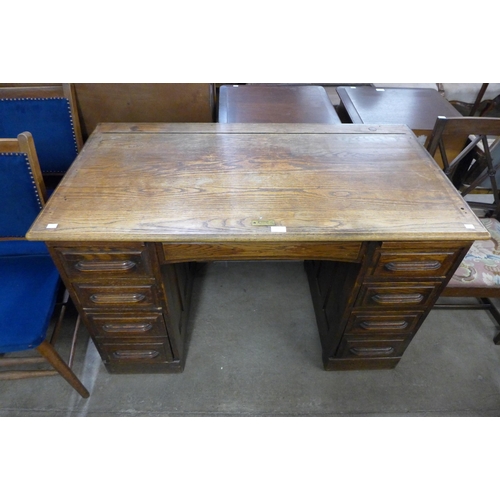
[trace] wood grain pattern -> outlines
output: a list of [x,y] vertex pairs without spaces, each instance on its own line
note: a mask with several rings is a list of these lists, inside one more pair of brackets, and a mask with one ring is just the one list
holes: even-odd
[[351,262],[359,262],[362,257],[362,244],[358,242],[345,242],[323,243],[307,242],[295,244],[285,244],[266,242],[259,242],[251,245],[243,243],[218,243],[214,244],[206,243],[164,243],[162,247],[164,260],[170,263],[179,262],[229,260],[256,260],[263,259],[267,260],[278,259],[318,259]]
[[[30,239],[44,239],[110,373],[182,371],[188,338],[186,328],[195,266],[191,260],[294,258],[305,259],[320,335],[325,369],[394,368],[473,240],[490,237],[442,172],[406,126],[234,124],[104,124],[97,129],[29,232]],[[253,223],[272,220],[287,231],[272,233],[272,227]],[[130,321],[136,311],[139,315],[136,324]],[[124,321],[112,322],[123,314]]]
[[[406,126],[329,125],[311,124],[107,124],[99,127],[89,140],[70,170],[27,235],[29,239],[51,241],[106,241],[205,242],[388,241],[471,240],[488,238],[488,233]],[[286,232],[276,233],[269,227],[252,225],[252,220],[274,219],[276,225],[286,227]],[[58,224],[56,229],[47,229],[47,224]]]

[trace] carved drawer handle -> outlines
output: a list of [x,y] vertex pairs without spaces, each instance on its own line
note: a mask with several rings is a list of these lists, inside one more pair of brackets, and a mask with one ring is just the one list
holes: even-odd
[[103,331],[110,333],[123,332],[130,333],[143,333],[149,331],[153,327],[151,323],[143,323],[141,324],[107,324],[103,325]]
[[390,354],[394,351],[394,347],[384,347],[382,348],[350,348],[350,353],[359,356],[382,355],[386,355]]
[[362,321],[360,324],[361,328],[368,330],[393,329],[391,330],[403,330],[408,327],[408,322],[404,320],[399,320],[397,321]]
[[136,263],[130,260],[122,260],[118,261],[80,261],[75,264],[75,268],[79,271],[84,272],[99,272],[122,271],[127,271],[135,267]]
[[417,304],[421,303],[424,298],[423,294],[417,293],[412,294],[376,294],[372,296],[372,300],[377,303],[382,304],[395,304],[399,303],[404,304]]
[[141,293],[133,293],[131,294],[94,294],[89,297],[91,301],[97,304],[125,303],[138,303],[144,300],[147,297]]
[[153,359],[160,355],[159,351],[155,350],[139,350],[135,351],[113,351],[113,357],[119,359]]
[[438,269],[441,267],[441,263],[438,261],[427,261],[423,262],[419,261],[412,261],[408,262],[391,262],[387,263],[384,267],[388,270],[394,272],[403,272],[428,271],[433,271]]

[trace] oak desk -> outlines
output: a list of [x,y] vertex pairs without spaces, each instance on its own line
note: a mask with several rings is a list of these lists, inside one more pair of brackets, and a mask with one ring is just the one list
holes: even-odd
[[195,261],[269,259],[304,260],[318,323],[325,369],[361,369],[394,367],[473,241],[490,236],[406,126],[219,124],[99,124],[27,235],[30,240],[44,240],[109,372],[166,372],[183,370],[186,352],[186,324]]
[[437,116],[454,117],[462,116],[437,90],[421,88],[390,88],[380,89],[370,86],[346,87],[337,87],[337,92],[340,99],[339,112],[345,112],[353,123],[376,124],[406,124],[421,140],[423,144],[433,130]]
[[270,85],[225,85],[220,87],[219,95],[218,118],[218,123],[311,123],[340,124],[341,122],[324,88],[320,86]]

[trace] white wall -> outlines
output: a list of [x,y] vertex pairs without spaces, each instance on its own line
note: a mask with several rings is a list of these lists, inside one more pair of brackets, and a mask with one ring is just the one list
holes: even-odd
[[[470,103],[474,102],[481,87],[482,83],[442,83],[445,93],[446,100],[455,100]],[[492,99],[500,94],[500,83],[490,83],[482,100]]]

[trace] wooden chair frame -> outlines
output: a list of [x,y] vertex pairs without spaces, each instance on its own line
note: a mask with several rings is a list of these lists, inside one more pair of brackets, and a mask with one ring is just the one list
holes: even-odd
[[[496,118],[470,117],[462,117],[452,118],[438,117],[433,131],[429,139],[427,149],[433,158],[439,148],[440,155],[445,173],[454,184],[464,197],[474,192],[482,182],[489,178],[491,183],[494,202],[488,203],[473,201],[468,201],[469,206],[487,211],[487,216],[497,217],[500,213],[500,194],[495,175],[500,165],[493,166],[488,136],[500,136],[500,119]],[[459,169],[463,161],[469,162],[472,157],[473,154],[476,162],[473,168],[474,174],[469,182],[464,184],[461,179],[456,178]],[[455,151],[451,152],[453,157],[450,162],[450,151],[446,144],[446,139],[458,139],[463,139],[463,147],[460,152]],[[477,148],[480,143],[483,149]]]
[[[54,370],[10,370],[0,372],[0,380],[7,380],[36,377],[60,374],[83,398],[89,397],[89,393],[71,369],[80,323],[80,316],[77,317],[72,337],[68,363],[63,360],[54,347],[62,324],[69,300],[69,294],[65,289],[58,317],[49,340],[45,339],[36,349],[42,357],[10,356],[0,355],[0,367],[8,368],[28,364],[38,364],[46,359],[52,366]],[[30,133],[26,132],[20,134],[17,139],[0,139],[0,152],[15,153],[23,153],[28,156],[33,176],[42,206],[46,203],[46,193],[33,139]],[[6,240],[21,239],[23,238],[0,238]]]
[[[500,198],[495,176],[497,168],[492,163],[490,147],[487,138],[489,136],[500,136],[500,119],[476,117],[450,118],[438,117],[433,131],[429,139],[427,150],[433,158],[439,149],[445,173],[455,185],[454,176],[462,160],[474,153],[478,145],[482,145],[482,151],[476,156],[478,165],[475,170],[476,176],[471,183],[467,185],[457,186],[463,196],[469,194],[481,184],[486,178],[490,178],[494,199],[492,204],[465,200],[469,205],[486,211],[489,216],[498,217],[500,210]],[[434,304],[434,309],[475,310],[486,310],[491,314],[496,322],[500,326],[500,313],[491,298],[500,298],[500,288],[486,287],[459,287],[450,282],[440,295],[444,297],[471,297],[477,299],[477,304],[444,303]],[[449,162],[449,150],[446,146],[445,137],[453,139],[463,138],[464,149],[459,153],[453,151],[455,143],[451,146],[452,153],[455,157]],[[493,341],[496,345],[500,345],[500,328]]]
[[[65,98],[68,102],[76,151],[78,155],[83,146],[83,140],[80,119],[77,104],[75,86],[71,83],[62,83],[58,84],[0,84],[0,99],[38,99]],[[46,172],[42,170],[45,184],[51,191],[55,188],[65,173],[57,171],[53,172]],[[24,129],[29,132],[33,132],[27,127]]]

